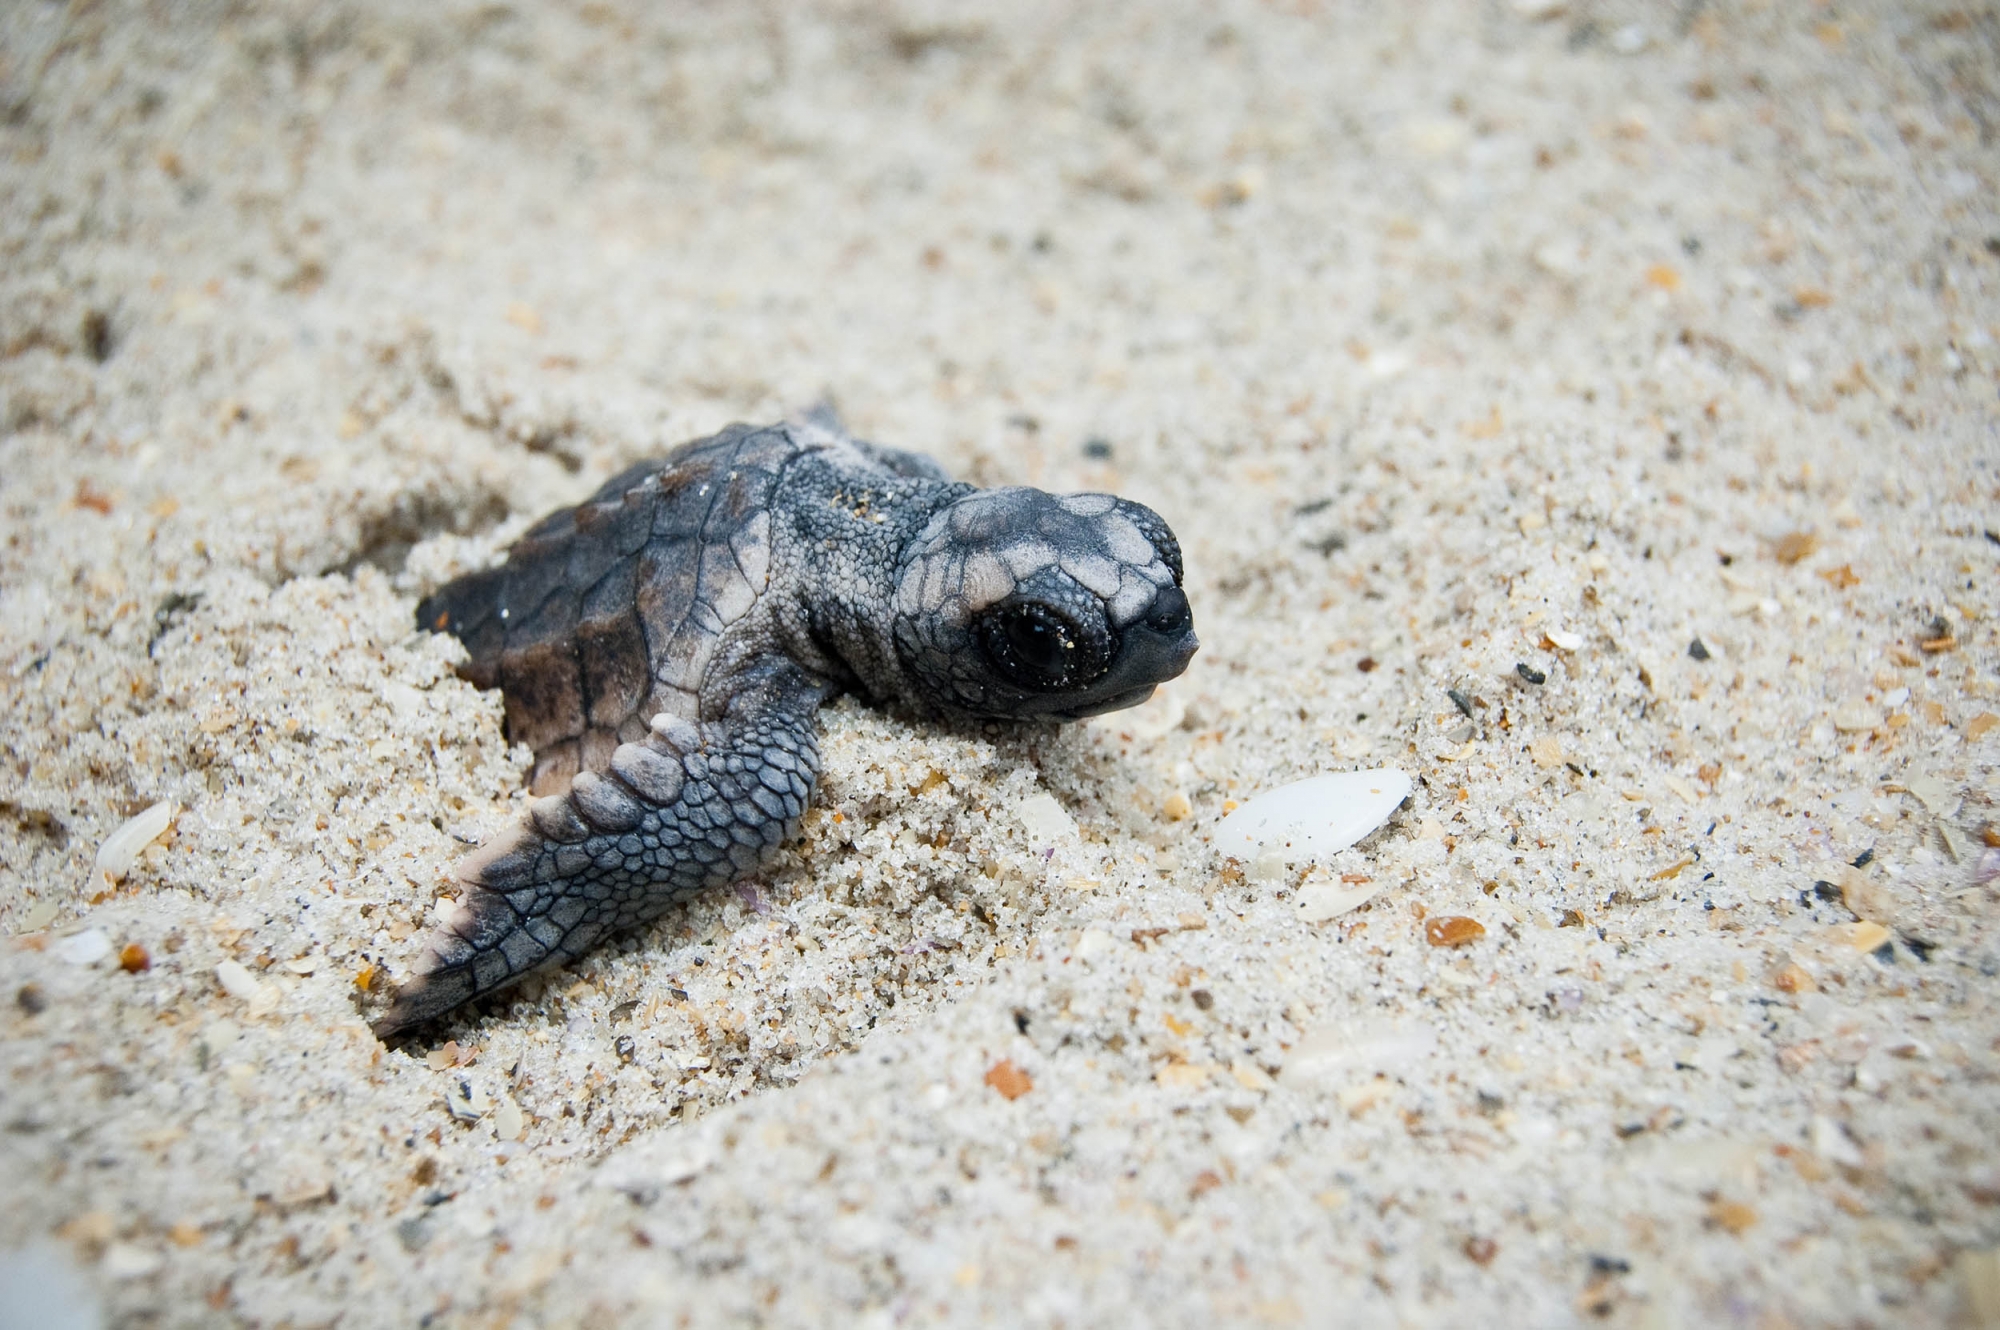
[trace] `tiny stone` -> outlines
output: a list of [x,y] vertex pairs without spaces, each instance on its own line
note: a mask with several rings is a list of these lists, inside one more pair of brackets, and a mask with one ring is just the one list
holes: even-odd
[[1772,549],[1777,561],[1788,566],[1795,565],[1815,552],[1820,545],[1817,536],[1810,532],[1791,532],[1779,538]]
[[982,1080],[1008,1101],[1017,1099],[1030,1092],[1034,1084],[1032,1077],[1006,1058],[990,1067]]
[[1740,1202],[1717,1200],[1710,1204],[1708,1215],[1710,1223],[1734,1235],[1740,1235],[1756,1224],[1759,1216],[1753,1208]]
[[1177,791],[1168,796],[1162,803],[1162,812],[1170,821],[1183,821],[1192,815],[1192,806],[1187,794]]
[[1425,939],[1432,947],[1453,948],[1469,945],[1486,935],[1486,928],[1476,920],[1462,916],[1435,916],[1425,922]]
[[1701,638],[1697,637],[1692,640],[1688,648],[1688,655],[1698,661],[1708,661],[1711,657],[1710,651]]
[[21,1011],[30,1016],[38,1015],[47,1009],[48,1001],[46,994],[38,984],[28,983],[21,986],[16,992],[16,1004]]
[[1469,695],[1457,688],[1447,689],[1447,695],[1462,714],[1468,719],[1474,718],[1473,702]]
[[1772,985],[1783,992],[1796,994],[1813,992],[1817,990],[1818,985],[1811,975],[1796,963],[1784,965],[1771,976]]
[[1539,670],[1535,669],[1524,662],[1519,662],[1515,667],[1515,672],[1521,679],[1530,684],[1539,686],[1546,683],[1546,674]]
[[127,973],[140,973],[150,969],[151,962],[149,953],[145,947],[135,942],[128,944],[120,950],[119,957],[120,968]]
[[1857,951],[1874,952],[1891,941],[1890,931],[1880,923],[1870,920],[1863,920],[1849,926],[1846,931],[1850,945]]

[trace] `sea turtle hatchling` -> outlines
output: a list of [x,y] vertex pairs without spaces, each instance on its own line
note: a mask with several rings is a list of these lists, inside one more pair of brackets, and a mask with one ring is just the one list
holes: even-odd
[[1197,646],[1175,536],[1150,508],[1104,494],[1055,495],[1019,486],[984,490],[949,480],[929,458],[852,439],[827,412],[763,429],[737,424],[618,474],[581,505],[549,515],[514,544],[504,565],[455,579],[418,606],[419,627],[456,634],[469,651],[468,680],[504,691],[508,737],[534,750],[533,802],[523,818],[459,865],[465,895],[375,1029],[391,1037],[539,970],[560,965],[697,892],[757,872],[797,830],[818,776],[817,708],[842,690],[934,717],[1071,721],[1136,704],[1183,671]]

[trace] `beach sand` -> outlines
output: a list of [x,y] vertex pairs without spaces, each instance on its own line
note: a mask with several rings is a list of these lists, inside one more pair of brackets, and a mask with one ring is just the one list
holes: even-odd
[[[1524,0],[1417,4],[59,4],[22,0],[0,15],[0,1154],[0,1323],[174,1326],[822,1325],[1895,1326],[1999,1324],[2000,801],[2000,30],[1990,6]],[[1156,507],[1181,537],[1201,654],[1146,708],[1059,730],[933,726],[842,701],[824,713],[826,773],[804,836],[780,866],[395,1050],[368,1032],[452,896],[452,866],[526,802],[498,700],[457,678],[458,644],[413,629],[415,600],[627,464],[735,420],[774,421],[829,393],[863,436],[928,453],[973,482],[1114,491]],[[1210,840],[1225,809],[1288,780],[1385,765],[1417,782],[1384,829],[1308,872],[1226,860]],[[96,856],[121,823],[163,802],[157,839],[106,873]],[[1366,905],[1314,922],[1332,886],[1378,888]]]

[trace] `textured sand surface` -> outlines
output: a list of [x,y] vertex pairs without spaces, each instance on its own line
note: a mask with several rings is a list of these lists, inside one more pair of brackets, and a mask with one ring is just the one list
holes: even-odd
[[[0,20],[0,1308],[43,1296],[122,1325],[1952,1325],[2000,1321],[2000,848],[2000,400],[2000,17],[1983,4],[1577,3],[1005,5],[19,4]],[[819,808],[787,864],[396,1051],[367,1032],[448,897],[451,865],[525,800],[498,703],[455,677],[456,643],[412,630],[415,599],[627,463],[735,419],[772,420],[830,391],[865,436],[929,452],[969,480],[1120,492],[1158,508],[1181,535],[1203,653],[1147,709],[1060,731],[945,731],[844,703],[829,709]],[[1418,781],[1386,828],[1306,875],[1222,859],[1207,840],[1231,801],[1309,774],[1384,765]],[[164,800],[172,821],[115,881],[94,860],[121,822]],[[1312,922],[1337,887],[1379,886],[1365,907]]]

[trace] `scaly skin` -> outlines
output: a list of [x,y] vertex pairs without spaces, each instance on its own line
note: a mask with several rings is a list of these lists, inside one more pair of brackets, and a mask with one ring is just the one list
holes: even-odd
[[1071,720],[1134,704],[1184,669],[1196,646],[1173,535],[1150,509],[1105,495],[1055,496],[1023,488],[982,491],[946,480],[929,459],[852,440],[827,417],[761,429],[737,426],[620,474],[583,505],[551,515],[516,543],[505,565],[455,580],[418,607],[419,626],[457,634],[472,654],[465,676],[505,691],[509,736],[536,749],[535,803],[522,821],[459,866],[465,897],[375,1030],[390,1038],[539,970],[560,965],[702,890],[758,872],[796,831],[818,776],[817,708],[841,690],[931,716]]

